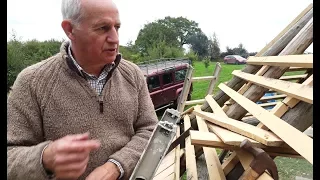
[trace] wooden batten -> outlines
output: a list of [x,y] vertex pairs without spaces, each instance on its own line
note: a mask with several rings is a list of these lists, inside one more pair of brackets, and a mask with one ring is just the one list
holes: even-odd
[[[207,166],[207,168],[209,176],[209,180],[226,180],[226,178],[224,174],[215,148],[213,148],[203,147],[203,149]],[[208,127],[204,120],[201,117],[197,116],[196,116],[198,127],[200,132],[209,132]],[[195,106],[196,111],[197,110],[200,110],[200,106]]]
[[292,67],[293,66],[298,67],[309,68],[313,68],[313,54],[307,54],[305,55],[294,55],[276,56],[256,57],[251,56],[251,57],[248,58],[247,63],[250,64],[259,65],[278,66]]
[[243,122],[229,118],[222,117],[218,115],[197,110],[194,110],[193,113],[212,123],[213,123],[225,128],[242,135],[248,137],[268,146],[279,146],[283,144],[283,141],[273,133],[256,127],[249,124],[247,124]]
[[[215,133],[209,132],[202,132],[194,130],[191,130],[190,132],[191,144],[194,145],[198,146],[211,147],[220,148],[224,149],[238,151],[236,150],[242,149],[238,146],[236,146],[225,144]],[[253,146],[256,147],[264,149],[265,151],[269,153],[269,152],[282,154],[299,155],[299,153],[298,153],[291,148],[281,147],[272,147],[263,145],[259,143],[254,143]]]
[[313,104],[313,88],[314,87],[305,85],[292,82],[275,79],[259,76],[257,76],[242,72],[238,70],[236,70],[232,72],[232,74],[238,77],[251,82],[260,86],[262,86],[266,88],[270,88],[275,90],[293,97],[300,100]]
[[[193,180],[197,180],[198,179],[197,170],[195,155],[195,152],[194,145],[191,144],[191,140],[190,137],[191,136],[187,137],[185,141],[186,157],[186,167],[187,179]],[[187,115],[185,116],[184,117],[184,128],[187,129],[191,127],[190,117]]]
[[220,84],[218,87],[223,91],[231,98],[235,100],[235,101],[249,112],[254,116],[262,123],[266,126],[273,132],[290,146],[302,156],[306,159],[313,165],[313,140],[309,137],[287,123],[282,120],[278,117],[271,113],[267,111],[253,102],[239,94],[224,84]]

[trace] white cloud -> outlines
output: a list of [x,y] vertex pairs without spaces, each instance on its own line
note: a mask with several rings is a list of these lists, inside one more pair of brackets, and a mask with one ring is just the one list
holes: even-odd
[[[313,1],[311,0],[270,0],[266,1],[246,0],[225,0],[221,1],[213,0],[157,0],[115,0],[120,12],[120,16],[122,23],[120,30],[120,44],[124,45],[130,40],[134,41],[143,25],[149,22],[168,16],[176,17],[182,16],[199,23],[199,27],[209,36],[215,32],[220,42],[220,48],[224,51],[226,46],[234,47],[241,43],[251,52],[255,51],[259,51],[279,33],[304,9]],[[60,25],[62,17],[60,11],[61,0],[8,0],[8,23],[7,30],[8,38],[10,38],[10,34],[13,28],[23,40],[34,39],[42,40],[55,39],[67,39],[62,30]],[[313,52],[312,46],[307,50]]]

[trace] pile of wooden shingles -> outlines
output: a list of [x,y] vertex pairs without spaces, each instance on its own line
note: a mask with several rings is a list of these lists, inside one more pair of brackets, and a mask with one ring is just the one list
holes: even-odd
[[[197,159],[202,153],[205,157],[208,177],[204,179],[227,179],[228,175],[236,166],[240,162],[244,170],[248,168],[254,156],[240,148],[240,143],[247,138],[256,147],[261,148],[274,158],[278,156],[304,158],[313,164],[313,140],[302,132],[314,123],[310,114],[310,108],[313,112],[313,54],[303,54],[313,41],[313,5],[311,4],[302,11],[285,29],[254,57],[250,57],[245,68],[241,70],[236,70],[232,72],[234,76],[231,80],[218,86],[220,90],[215,96],[209,95],[205,97],[206,102],[201,105],[194,106],[182,113],[183,125],[177,128],[177,138],[184,130],[193,127],[185,141],[185,149],[178,146],[166,156],[157,170],[154,180],[174,179],[179,180],[185,171],[188,179],[198,179]],[[230,151],[229,155],[221,164],[215,148]],[[242,122],[249,118],[259,121],[257,126],[252,125]],[[257,179],[273,179],[267,171]],[[266,92],[275,92],[274,96],[262,97]],[[303,110],[294,111],[294,118],[290,117],[290,113],[298,107]],[[292,71],[301,72],[296,75],[285,75]],[[275,106],[270,111],[263,108]],[[266,100],[277,100],[270,104]],[[256,104],[257,100],[263,104]]]

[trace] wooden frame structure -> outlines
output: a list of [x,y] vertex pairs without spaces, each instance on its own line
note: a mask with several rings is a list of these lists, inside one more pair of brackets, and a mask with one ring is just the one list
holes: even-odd
[[[302,104],[309,107],[313,105],[313,55],[303,55],[304,50],[312,43],[313,23],[312,13],[314,5],[310,4],[274,39],[254,57],[249,58],[248,65],[254,67],[255,71],[233,71],[234,78],[239,78],[238,82],[243,82],[241,87],[232,86],[233,80],[219,84],[220,94],[215,96],[207,95],[203,104],[192,107],[182,113],[184,125],[178,128],[177,136],[190,127],[194,128],[185,141],[185,148],[178,147],[171,152],[171,163],[165,162],[161,165],[167,168],[158,173],[158,179],[178,180],[185,171],[188,180],[198,179],[199,173],[197,166],[197,157],[203,153],[206,161],[208,179],[231,179],[227,176],[241,163],[244,170],[248,168],[254,157],[239,147],[240,143],[245,139],[250,140],[254,146],[264,149],[271,157],[282,156],[286,157],[303,158],[313,164],[313,139],[302,132],[307,128],[293,126],[284,120],[287,115]],[[232,151],[221,164],[215,148]],[[243,122],[246,114],[259,121],[257,126],[250,125]],[[269,111],[262,107],[267,106],[268,100],[276,100],[275,106]],[[258,179],[262,180],[273,179],[266,170]],[[284,76],[284,72],[303,71],[301,75]],[[256,89],[263,92],[257,97],[252,97],[251,91]],[[268,97],[261,97],[270,90],[278,94]],[[304,114],[294,114],[299,117],[301,121],[305,120]],[[229,98],[221,102],[221,93]],[[302,26],[295,34],[292,29],[297,29],[296,26]],[[308,127],[312,125],[312,121],[308,121]],[[257,101],[266,102],[261,104],[256,104]],[[281,49],[276,54],[274,49]],[[277,76],[271,73],[277,71]],[[235,112],[239,116],[234,116]]]
[[191,83],[194,82],[201,81],[210,80],[209,87],[208,85],[207,95],[212,95],[214,87],[218,81],[220,74],[221,70],[221,66],[219,62],[217,62],[212,76],[195,77],[191,77],[193,76],[193,70],[194,70],[192,66],[189,66],[188,71],[187,71],[180,100],[178,103],[177,111],[182,112],[184,108],[186,105],[201,104],[206,101],[203,99],[199,99],[195,100],[187,101],[187,95],[189,94]]

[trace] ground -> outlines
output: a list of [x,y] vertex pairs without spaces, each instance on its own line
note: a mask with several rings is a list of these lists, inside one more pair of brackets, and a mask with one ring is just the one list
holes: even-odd
[[[313,166],[309,162],[304,159],[292,158],[280,157],[276,157],[275,161],[277,165],[279,174],[279,179],[284,180],[294,180],[296,176],[308,178],[313,179]],[[234,70],[243,69],[244,65],[229,65],[221,63],[222,69],[218,82],[216,86],[222,82],[228,81],[233,78],[232,71]],[[204,76],[208,76],[212,75],[215,67],[216,62],[211,62],[209,67],[206,70],[204,63],[200,62],[195,62],[193,66],[194,68],[194,77]],[[200,99],[204,98],[210,81],[199,81],[201,82],[196,82],[192,85],[194,86],[192,94],[192,100]],[[295,72],[289,72],[284,75],[289,75],[300,74]],[[157,113],[159,118],[161,118],[163,111]],[[218,91],[218,87],[215,87],[214,94]],[[188,106],[184,108],[186,109],[192,106]],[[183,179],[185,179],[185,175],[184,177]]]

